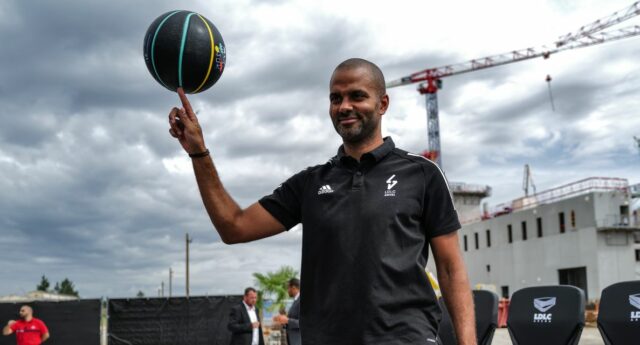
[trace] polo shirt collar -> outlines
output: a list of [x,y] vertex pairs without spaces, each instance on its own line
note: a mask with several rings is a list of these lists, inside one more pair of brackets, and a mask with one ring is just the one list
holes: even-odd
[[[373,159],[373,161],[377,163],[389,154],[396,147],[391,137],[385,137],[382,144],[375,149],[362,155],[361,160],[362,161]],[[353,159],[353,158],[345,154],[344,145],[340,145],[338,150],[337,157],[339,161],[343,161],[346,159]]]

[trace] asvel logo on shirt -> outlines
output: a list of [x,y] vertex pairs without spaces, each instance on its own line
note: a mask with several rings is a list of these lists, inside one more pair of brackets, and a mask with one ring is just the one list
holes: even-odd
[[329,186],[331,185],[324,185],[320,187],[318,191],[318,195],[330,193],[332,193],[335,191]]
[[[629,295],[629,301],[632,306],[638,309],[640,309],[640,293],[637,294]],[[640,311],[631,311],[630,316],[630,321],[634,322],[639,321],[640,321]]]
[[534,323],[543,323],[541,322],[547,323],[552,321],[552,313],[545,313],[551,308],[556,305],[556,297],[542,297],[540,298],[535,298],[533,302],[534,306],[541,313],[534,313],[534,320],[533,318]]
[[398,182],[398,181],[394,179],[396,175],[394,174],[386,180],[387,186],[387,188],[384,195],[385,197],[390,196],[395,196],[396,194],[396,190],[392,189]]

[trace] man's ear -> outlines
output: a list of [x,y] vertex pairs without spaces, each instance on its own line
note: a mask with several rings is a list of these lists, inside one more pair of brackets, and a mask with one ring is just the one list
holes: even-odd
[[388,94],[385,93],[384,95],[380,97],[380,115],[381,115],[385,114],[389,106],[390,99],[388,95]]

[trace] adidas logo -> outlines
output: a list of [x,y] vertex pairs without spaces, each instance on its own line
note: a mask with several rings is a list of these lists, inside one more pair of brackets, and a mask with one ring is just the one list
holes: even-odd
[[335,191],[329,186],[331,185],[324,185],[320,187],[318,191],[318,195],[330,193],[332,193]]

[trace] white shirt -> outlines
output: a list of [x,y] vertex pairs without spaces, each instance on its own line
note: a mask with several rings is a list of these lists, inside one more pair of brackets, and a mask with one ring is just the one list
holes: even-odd
[[[258,322],[258,318],[257,316],[255,307],[249,307],[243,300],[243,303],[245,307],[250,318],[251,323],[256,322]],[[259,345],[259,329],[257,328],[253,328],[252,335],[252,341],[251,345]]]

